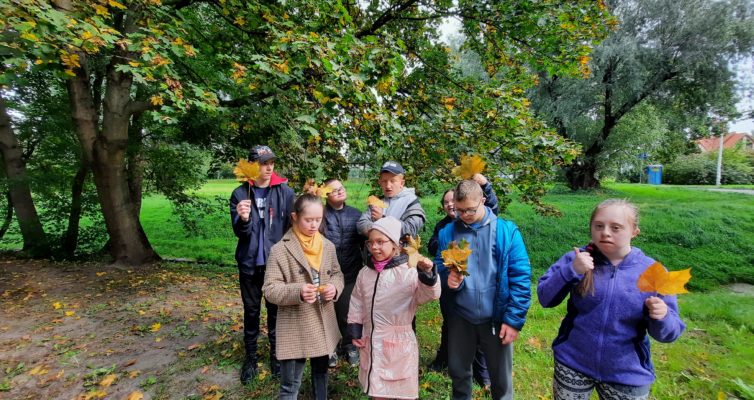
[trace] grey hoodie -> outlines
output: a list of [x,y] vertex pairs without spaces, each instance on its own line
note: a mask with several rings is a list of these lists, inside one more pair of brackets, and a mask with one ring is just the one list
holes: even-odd
[[[388,206],[382,215],[395,217],[401,221],[401,237],[408,235],[416,237],[424,225],[426,218],[414,188],[405,188],[395,196],[391,198],[383,197],[382,199]],[[368,209],[362,214],[357,223],[357,228],[360,234],[367,236],[372,224],[370,209]]]

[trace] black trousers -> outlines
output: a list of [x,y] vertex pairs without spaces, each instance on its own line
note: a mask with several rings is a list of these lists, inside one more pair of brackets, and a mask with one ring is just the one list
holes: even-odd
[[[256,360],[257,356],[258,340],[260,332],[260,325],[261,305],[263,297],[262,291],[262,287],[264,280],[264,274],[257,270],[256,274],[250,275],[239,272],[239,281],[244,311],[244,340],[246,356]],[[265,304],[267,312],[267,318],[268,338],[270,346],[270,360],[274,359],[275,355],[275,334],[277,314],[277,305],[271,303],[265,300]]]
[[335,309],[339,328],[342,337],[340,349],[343,350],[347,347],[352,346],[352,338],[347,329],[347,321],[351,296],[355,283],[354,281],[350,283],[345,283],[344,287],[335,305]]

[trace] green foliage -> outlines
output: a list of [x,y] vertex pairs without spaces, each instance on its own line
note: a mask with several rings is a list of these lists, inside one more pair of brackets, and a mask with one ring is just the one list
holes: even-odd
[[[691,184],[712,185],[716,184],[717,160],[718,151],[699,154],[692,154],[680,157],[675,161],[665,167],[663,174],[663,181],[672,184]],[[721,184],[754,184],[754,157],[751,151],[733,148],[724,150],[722,167]]]

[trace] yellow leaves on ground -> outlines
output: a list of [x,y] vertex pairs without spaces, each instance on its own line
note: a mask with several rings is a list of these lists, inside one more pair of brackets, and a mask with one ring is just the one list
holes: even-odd
[[101,387],[108,387],[112,385],[115,381],[117,379],[117,375],[115,374],[109,374],[104,377],[98,384]]
[[150,326],[150,331],[153,332],[158,332],[161,328],[161,324],[159,323],[155,323]]
[[52,304],[53,308],[56,310],[60,309],[61,307],[62,309],[62,304],[60,302],[56,302]]
[[644,292],[654,292],[663,295],[673,295],[677,294],[688,293],[684,286],[691,278],[690,268],[679,271],[667,271],[663,265],[658,262],[656,262],[651,265],[642,273],[637,282],[637,287]]
[[462,179],[471,179],[475,174],[480,173],[485,169],[486,163],[477,155],[467,156],[469,155],[465,155],[461,157],[461,164],[457,166],[452,169],[452,174],[461,178]]
[[257,162],[251,162],[247,160],[241,159],[236,166],[233,171],[236,176],[237,180],[242,182],[247,181],[253,181],[258,179],[261,173],[259,163]]
[[101,399],[106,397],[108,392],[104,392],[106,391],[99,389],[101,390],[93,390],[88,392],[84,395],[79,396],[78,399],[80,400],[84,400]]
[[469,275],[467,261],[472,251],[471,250],[469,244],[466,240],[462,240],[459,245],[456,241],[452,241],[449,245],[448,249],[442,251],[441,256],[442,254],[443,261],[446,267],[467,276]]
[[65,312],[65,316],[69,317],[74,315],[75,313],[75,311],[70,310],[72,311],[67,311]]
[[368,206],[372,206],[374,207],[386,209],[387,205],[381,200],[377,197],[373,195],[370,195],[367,200],[367,202]]
[[28,372],[28,375],[32,376],[36,375],[41,376],[46,374],[50,371],[43,365],[38,365]]
[[326,198],[328,194],[332,192],[334,188],[324,185],[317,185],[314,179],[309,178],[306,182],[303,188],[303,192],[322,198]]
[[[200,386],[200,390],[202,391],[203,395],[203,400],[217,400],[222,399],[223,395],[218,385],[205,385]],[[261,380],[264,378],[260,375],[259,379]]]
[[142,392],[138,391],[133,391],[135,392],[130,393],[126,399],[127,400],[143,400],[144,396]]
[[415,268],[420,260],[424,259],[430,262],[430,260],[420,254],[421,243],[421,239],[418,235],[416,238],[409,237],[408,241],[408,245],[402,248],[402,252],[408,255],[408,264],[410,268]]

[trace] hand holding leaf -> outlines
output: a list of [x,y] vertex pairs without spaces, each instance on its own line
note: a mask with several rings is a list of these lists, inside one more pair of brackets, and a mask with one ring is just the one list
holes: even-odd
[[381,200],[377,197],[373,195],[370,195],[367,200],[368,207],[369,206],[385,209],[387,208],[387,205]]
[[460,246],[456,241],[452,241],[449,245],[448,249],[442,251],[441,256],[442,254],[443,261],[446,267],[459,273],[465,276],[469,276],[467,262],[472,250],[469,248],[469,244],[465,239],[460,242]]
[[462,179],[472,179],[473,176],[483,171],[486,164],[478,155],[473,155],[471,156],[465,155],[461,157],[461,163],[459,166],[452,168],[452,174],[461,178]]
[[690,268],[679,271],[667,271],[663,265],[656,261],[646,269],[638,279],[637,286],[641,292],[652,292],[664,295],[672,295],[688,293],[684,286],[689,281],[691,276],[690,272]]

